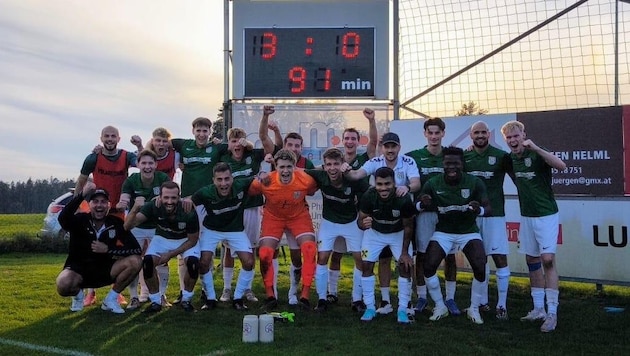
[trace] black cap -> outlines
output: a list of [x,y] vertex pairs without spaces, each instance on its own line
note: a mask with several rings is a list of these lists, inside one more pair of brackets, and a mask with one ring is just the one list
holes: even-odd
[[109,195],[107,191],[101,188],[98,188],[100,189],[96,189],[88,198],[87,201],[90,201],[100,195],[103,196],[109,201]]
[[387,143],[395,143],[398,145],[400,145],[400,141],[399,137],[396,133],[390,132],[388,132],[384,134],[382,138],[382,143],[383,145]]

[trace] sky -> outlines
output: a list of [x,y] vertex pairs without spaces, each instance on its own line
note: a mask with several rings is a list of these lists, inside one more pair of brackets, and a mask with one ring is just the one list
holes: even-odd
[[195,117],[204,116],[214,120],[223,101],[223,1],[217,0],[92,0],[88,1],[2,0],[0,18],[0,181],[9,182],[31,179],[76,179],[84,159],[99,141],[101,129],[108,125],[117,126],[121,135],[120,149],[136,150],[129,142],[131,135],[138,134],[146,141],[155,127],[167,127],[175,137],[192,138],[190,123]]

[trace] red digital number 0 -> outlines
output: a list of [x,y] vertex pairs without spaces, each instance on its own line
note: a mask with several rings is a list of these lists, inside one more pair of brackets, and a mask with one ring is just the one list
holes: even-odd
[[305,89],[306,71],[303,67],[295,66],[289,70],[288,76],[290,83],[291,93],[296,94],[302,93]]
[[348,32],[343,36],[342,41],[343,46],[342,47],[342,53],[343,57],[347,59],[351,59],[356,58],[359,54],[360,36],[355,32]]
[[263,59],[272,59],[276,54],[277,37],[273,33],[269,32],[264,32],[261,41],[262,48],[261,46],[261,55]]

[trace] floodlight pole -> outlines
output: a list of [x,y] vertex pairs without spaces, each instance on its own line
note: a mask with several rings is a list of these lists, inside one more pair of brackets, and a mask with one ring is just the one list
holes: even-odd
[[619,0],[615,0],[615,27],[614,50],[614,106],[619,106],[619,60],[618,56],[619,36]]

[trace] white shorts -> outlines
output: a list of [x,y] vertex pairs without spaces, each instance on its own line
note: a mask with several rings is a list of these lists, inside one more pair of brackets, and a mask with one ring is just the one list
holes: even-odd
[[436,241],[440,245],[444,252],[448,254],[454,253],[450,251],[456,251],[464,248],[467,243],[472,240],[482,240],[480,233],[455,234],[436,231],[432,236],[431,241]]
[[[150,244],[147,250],[145,255],[159,256],[164,253],[170,251],[174,250],[178,248],[189,239],[185,238],[181,239],[168,239],[163,237],[159,235],[155,235]],[[186,258],[191,256],[199,258],[200,257],[199,242],[196,245],[189,249],[185,251],[181,254],[182,258]]]
[[484,244],[484,248],[486,252],[486,255],[509,255],[509,246],[506,228],[506,218],[504,217],[477,217],[476,221]]
[[131,232],[134,236],[142,249],[142,250],[146,250],[155,234],[156,229],[148,229],[138,228],[136,227],[131,229]]
[[415,234],[416,246],[416,251],[422,253],[426,253],[427,248],[430,241],[435,231],[435,226],[438,221],[438,217],[436,212],[427,211],[419,213],[416,218]]
[[317,240],[318,246],[318,251],[332,251],[339,237],[346,241],[345,242],[348,251],[353,252],[357,252],[361,251],[361,244],[363,235],[363,231],[358,226],[356,220],[345,224],[335,223],[322,219],[319,228]]
[[[379,260],[379,255],[386,246],[389,246],[395,259],[399,260],[402,251],[404,235],[404,231],[385,234],[372,229],[366,229],[364,233],[362,244],[362,261],[375,262]],[[410,243],[407,253],[410,255],[412,254],[412,248]]]
[[527,217],[521,216],[521,220],[519,232],[519,253],[535,257],[548,253],[552,254],[556,254],[558,231],[559,233],[559,213],[541,217]]
[[252,252],[250,242],[244,231],[234,232],[222,232],[204,228],[201,230],[199,242],[201,252],[208,251],[215,253],[218,244],[222,242],[227,244],[233,252]]
[[262,210],[260,206],[245,209],[244,212],[243,217],[245,232],[249,239],[251,248],[256,248],[258,245],[260,237],[261,225],[261,218]]
[[198,217],[199,225],[201,229],[203,226],[203,221],[207,215],[207,212],[204,205],[199,205],[194,207],[197,213]]

